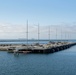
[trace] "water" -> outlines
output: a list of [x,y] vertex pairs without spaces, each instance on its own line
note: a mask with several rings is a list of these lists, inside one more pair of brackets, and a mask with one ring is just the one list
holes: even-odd
[[19,54],[19,56],[9,53],[1,51],[0,54],[0,75],[76,75],[76,46],[75,46],[73,47],[72,47],[66,50],[58,52],[51,54]]
[[[0,44],[27,44],[27,41],[25,40],[0,40]],[[42,44],[48,43],[50,41],[48,40],[38,40],[40,41],[36,40],[28,40],[28,44],[38,43],[38,42]],[[57,41],[55,42],[59,41],[57,42],[61,41],[74,42],[76,42],[76,40],[49,40],[52,41]]]

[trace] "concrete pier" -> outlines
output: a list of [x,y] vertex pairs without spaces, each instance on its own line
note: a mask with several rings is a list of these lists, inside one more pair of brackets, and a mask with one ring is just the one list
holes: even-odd
[[[13,44],[9,46],[8,44],[8,46],[6,45],[2,48],[6,48],[6,51],[10,52],[8,53],[13,53],[16,49],[18,53],[52,53],[56,52],[67,49],[75,45],[76,45],[76,43],[68,42],[50,42],[52,43],[44,44],[33,44],[26,46],[28,45],[22,45],[24,44],[19,45],[17,44]],[[0,48],[2,49],[1,46]]]

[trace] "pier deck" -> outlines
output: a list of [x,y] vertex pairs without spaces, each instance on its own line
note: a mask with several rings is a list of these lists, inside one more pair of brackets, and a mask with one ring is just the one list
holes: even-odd
[[25,45],[17,45],[5,46],[8,52],[12,53],[16,52],[21,53],[51,53],[59,51],[64,50],[73,46],[76,45],[76,43],[68,42],[56,42],[54,43],[43,44],[39,44]]

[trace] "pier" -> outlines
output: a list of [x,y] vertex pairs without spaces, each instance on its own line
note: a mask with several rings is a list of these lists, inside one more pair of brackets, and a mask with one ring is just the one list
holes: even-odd
[[28,45],[28,46],[25,44],[19,44],[21,45],[17,44],[5,45],[3,45],[3,49],[0,45],[0,50],[5,50],[9,53],[16,53],[14,52],[21,53],[27,53],[25,54],[30,53],[40,53],[44,54],[48,53],[52,53],[64,50],[69,48],[75,45],[76,45],[76,43],[68,42],[51,42],[47,44],[37,44],[39,43]]
[[[37,29],[36,33],[37,31],[37,38],[33,37],[36,39],[37,43],[33,44],[34,43],[30,44],[29,45],[29,41],[32,41],[30,40],[29,39],[29,29],[30,31],[28,21],[27,19],[26,30],[26,41],[24,40],[26,44],[0,44],[0,50],[3,51],[7,51],[9,53],[26,53],[24,54],[31,53],[40,53],[44,54],[48,53],[52,53],[64,50],[69,48],[75,45],[76,45],[76,43],[68,41],[70,39],[68,35],[66,37],[67,30],[63,31],[61,26],[61,30],[59,32],[61,32],[60,34],[61,34],[61,41],[57,41],[58,40],[58,34],[59,27],[57,26],[53,26],[56,27],[52,29],[50,26],[50,24],[47,29],[48,31],[48,39],[50,42],[45,44],[40,44],[40,33],[41,35],[40,30],[40,26],[38,22],[38,25],[34,25],[37,27],[36,31]],[[53,40],[51,38],[51,30],[55,33],[53,33],[55,36],[54,40],[55,39],[57,40],[55,41],[56,40],[52,41],[49,40]],[[62,41],[64,38],[66,40]],[[64,34],[62,32],[66,32]],[[13,41],[17,41],[19,40],[15,40]],[[62,36],[63,34],[64,36]]]

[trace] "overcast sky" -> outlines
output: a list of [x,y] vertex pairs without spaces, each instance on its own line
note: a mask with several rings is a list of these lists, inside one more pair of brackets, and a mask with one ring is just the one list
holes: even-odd
[[75,39],[76,37],[75,32],[76,34],[76,0],[0,0],[0,39],[20,39],[24,38],[25,40],[26,36],[26,23],[28,19],[29,27],[29,39],[37,39],[38,35],[37,32],[38,34],[38,26],[37,26],[39,22],[40,28],[40,38],[43,39],[47,39],[49,38],[48,34],[49,30],[49,25],[50,27],[50,38],[53,39]]

